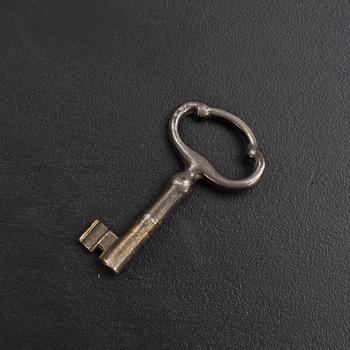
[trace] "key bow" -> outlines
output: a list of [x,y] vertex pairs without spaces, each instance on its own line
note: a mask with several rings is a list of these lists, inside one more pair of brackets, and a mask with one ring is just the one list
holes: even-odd
[[[187,166],[195,172],[198,178],[203,177],[211,182],[224,189],[231,190],[241,190],[250,188],[254,186],[260,181],[265,169],[265,161],[264,156],[258,145],[254,134],[250,127],[238,117],[224,110],[210,107],[202,102],[191,101],[184,104],[177,109],[173,114],[170,120],[170,137],[180,156]],[[179,127],[181,119],[195,112],[199,118],[204,118],[221,119],[239,128],[244,134],[248,142],[247,155],[254,160],[254,172],[246,178],[237,180],[229,178],[219,173],[211,162],[203,155],[194,150],[185,143],[180,136]]]

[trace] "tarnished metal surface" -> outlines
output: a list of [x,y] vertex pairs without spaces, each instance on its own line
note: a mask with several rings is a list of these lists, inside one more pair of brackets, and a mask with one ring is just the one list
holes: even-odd
[[[170,120],[170,137],[185,165],[185,170],[174,175],[170,180],[166,189],[154,203],[132,226],[125,235],[119,238],[97,219],[80,238],[80,242],[89,250],[94,251],[97,247],[103,251],[100,257],[103,263],[116,272],[120,272],[137,251],[150,236],[162,223],[177,205],[191,193],[194,185],[197,181],[203,179],[213,183],[221,188],[229,190],[238,190],[249,189],[257,184],[265,171],[265,160],[252,131],[240,118],[223,110],[210,107],[200,102],[188,102],[179,107],[173,114]],[[244,179],[236,180],[230,179],[220,174],[209,160],[189,147],[181,138],[179,132],[179,123],[181,119],[190,114],[195,114],[201,118],[220,118],[239,128],[245,135],[248,142],[247,154],[254,162],[254,169],[252,174]]]

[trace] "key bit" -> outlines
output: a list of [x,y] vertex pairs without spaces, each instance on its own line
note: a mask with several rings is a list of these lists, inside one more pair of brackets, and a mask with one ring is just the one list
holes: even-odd
[[101,249],[103,252],[110,248],[112,244],[114,244],[118,239],[118,237],[106,227],[103,223],[99,222],[99,220],[95,220],[91,225],[84,233],[79,240],[91,253],[97,248]]
[[[175,207],[187,197],[192,192],[194,184],[199,180],[206,180],[223,189],[230,190],[239,190],[248,189],[256,185],[260,180],[265,170],[265,160],[252,131],[240,118],[226,111],[208,106],[200,102],[188,102],[179,107],[172,115],[170,122],[170,138],[186,166],[184,170],[174,175],[170,180],[166,189],[154,203],[131,227],[126,234],[120,238],[108,229],[104,224],[96,219],[78,240],[91,252],[98,248],[102,250],[100,258],[102,262],[116,272],[120,272],[123,268],[151,235],[165,220]],[[254,162],[252,174],[245,178],[238,180],[230,179],[220,174],[209,160],[189,147],[180,137],[179,129],[180,119],[194,113],[201,119],[214,118],[221,119],[232,124],[240,129],[244,134],[248,142],[247,154]]]

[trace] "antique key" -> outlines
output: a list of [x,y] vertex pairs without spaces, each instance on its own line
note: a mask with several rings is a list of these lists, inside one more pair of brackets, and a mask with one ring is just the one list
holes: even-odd
[[[196,181],[203,179],[213,183],[221,188],[229,190],[238,190],[249,189],[258,183],[265,170],[265,160],[252,131],[240,118],[226,111],[208,106],[200,102],[187,102],[178,108],[170,118],[170,137],[185,165],[184,170],[172,176],[166,189],[154,203],[132,226],[125,235],[119,237],[112,232],[102,223],[96,219],[78,240],[91,252],[98,248],[102,250],[100,258],[102,262],[116,272],[120,272],[137,251],[151,235],[165,220],[175,207],[191,193]],[[237,126],[244,134],[248,142],[247,155],[254,160],[254,170],[252,174],[244,179],[236,180],[230,179],[220,174],[209,160],[189,147],[181,138],[179,132],[180,119],[191,114],[195,114],[200,118],[218,118]]]

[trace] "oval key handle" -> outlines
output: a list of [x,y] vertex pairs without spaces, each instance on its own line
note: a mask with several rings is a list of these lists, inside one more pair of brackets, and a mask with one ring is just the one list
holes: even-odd
[[[173,143],[175,145],[180,156],[185,163],[198,178],[204,178],[224,189],[231,190],[241,190],[250,188],[257,184],[263,175],[265,168],[265,160],[263,154],[258,146],[255,136],[249,126],[238,117],[224,110],[212,107],[200,102],[192,101],[184,104],[175,110],[170,120],[170,136]],[[251,175],[243,179],[236,180],[227,178],[218,172],[210,161],[206,157],[190,148],[182,139],[179,132],[179,126],[181,119],[196,112],[198,117],[205,119],[209,118],[216,119],[221,119],[239,128],[244,134],[248,142],[247,155],[254,160],[254,170]]]
[[[184,170],[172,176],[167,186],[163,192],[145,212],[140,216],[123,236],[119,237],[98,220],[95,220],[80,238],[80,242],[91,252],[98,248],[102,250],[101,261],[115,272],[120,272],[150,236],[165,220],[178,204],[190,195],[197,180],[204,178],[225,189],[238,190],[250,188],[258,182],[263,174],[265,167],[264,157],[258,146],[254,135],[250,128],[239,118],[223,110],[210,107],[200,102],[188,102],[178,108],[172,115],[170,121],[170,136],[186,166]],[[179,123],[182,118],[195,112],[200,118],[219,118],[229,122],[243,131],[248,141],[248,156],[254,160],[254,172],[249,176],[240,180],[229,179],[218,172],[209,160],[199,153],[190,148],[181,138],[179,132]]]

